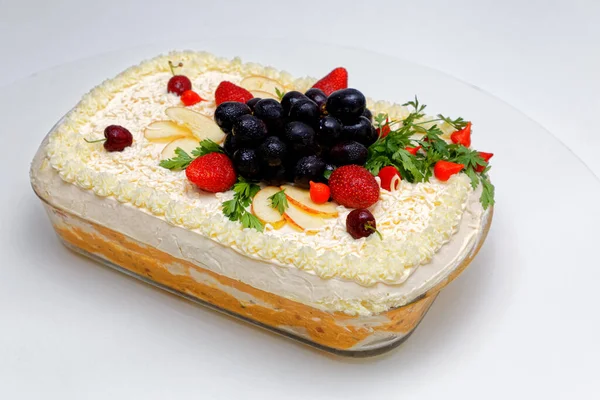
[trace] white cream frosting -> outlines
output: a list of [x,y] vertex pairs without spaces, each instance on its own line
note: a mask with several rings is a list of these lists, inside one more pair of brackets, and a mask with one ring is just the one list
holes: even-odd
[[[194,89],[206,100],[191,108],[210,116],[214,110],[213,92],[221,80],[238,82],[245,76],[255,74],[277,79],[287,87],[306,89],[315,80],[307,79],[294,80],[288,74],[254,64],[242,64],[238,59],[224,60],[205,53],[185,52],[159,57],[132,68],[91,91],[49,136],[46,155],[50,165],[62,180],[83,189],[82,194],[69,190],[72,205],[76,196],[88,204],[117,201],[133,207],[122,207],[127,212],[143,212],[154,216],[157,224],[166,222],[182,227],[194,236],[203,236],[241,253],[246,261],[271,266],[266,274],[278,277],[275,285],[254,268],[251,277],[223,266],[232,255],[224,252],[221,260],[215,259],[216,271],[269,291],[332,311],[365,314],[382,311],[405,303],[443,279],[472,248],[480,235],[485,217],[478,200],[479,190],[473,191],[465,174],[454,175],[449,181],[413,184],[402,181],[397,191],[382,191],[380,201],[371,208],[384,239],[374,236],[354,241],[345,230],[345,217],[350,210],[340,206],[340,217],[329,221],[316,235],[310,236],[290,229],[274,230],[267,226],[265,233],[243,228],[239,223],[227,220],[219,209],[222,201],[231,197],[231,192],[215,195],[199,192],[185,178],[184,172],[173,172],[157,166],[163,146],[147,141],[142,130],[151,122],[165,118],[164,109],[179,104],[179,98],[165,91],[169,77],[168,60],[184,62],[183,73],[192,79]],[[112,123],[126,126],[134,136],[133,145],[122,152],[112,153],[104,151],[101,144],[88,144],[83,139],[100,137],[104,128]],[[384,112],[395,118],[401,118],[409,112],[403,107],[384,102],[369,103],[373,112]],[[206,265],[201,246],[199,255],[183,254],[179,245],[176,255]],[[36,177],[39,184],[49,186],[55,178],[48,171]],[[54,182],[52,196],[68,201],[59,191],[64,187]],[[125,233],[126,228],[113,220],[115,230]],[[447,134],[451,127],[442,126]]]

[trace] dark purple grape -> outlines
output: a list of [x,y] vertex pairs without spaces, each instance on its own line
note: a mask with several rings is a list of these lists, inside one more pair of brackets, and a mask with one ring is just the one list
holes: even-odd
[[256,117],[251,115],[243,115],[234,122],[232,133],[236,137],[236,141],[240,146],[252,148],[258,145],[264,141],[268,135],[266,126],[264,122]]
[[330,152],[330,159],[332,163],[338,166],[348,165],[353,164],[362,166],[366,163],[368,155],[368,151],[365,146],[355,141],[349,140],[340,142],[333,146]]
[[234,123],[241,115],[251,114],[251,109],[246,104],[238,102],[228,101],[220,104],[216,109],[214,115],[214,119],[217,124],[221,129],[224,133],[230,133],[232,129]]
[[325,179],[323,175],[325,168],[325,162],[319,157],[313,155],[299,159],[294,170],[295,178],[294,180],[295,184],[301,187],[308,188],[310,181],[321,182]]
[[260,173],[260,163],[257,155],[255,150],[246,148],[240,148],[234,153],[232,161],[237,172],[243,177],[247,179],[255,179],[259,177]]
[[261,162],[265,165],[273,167],[281,165],[287,154],[287,146],[282,140],[275,136],[270,136],[258,147],[257,152]]
[[326,109],[328,113],[344,122],[355,120],[362,115],[366,107],[366,97],[359,91],[352,88],[348,88],[333,92],[329,97],[326,103]]
[[315,88],[310,88],[305,94],[306,96],[317,104],[320,110],[323,110],[323,108],[327,100],[327,96],[326,95],[321,89]]
[[302,122],[294,121],[286,124],[284,138],[289,146],[288,151],[293,156],[298,156],[315,154],[317,150],[317,147],[315,139],[315,133],[312,127]]
[[280,135],[283,129],[284,123],[284,113],[283,108],[277,100],[271,99],[262,99],[254,105],[254,116],[262,120],[267,126],[270,135]]
[[330,146],[334,144],[340,140],[342,131],[342,126],[340,122],[335,118],[331,116],[325,116],[320,119],[319,125],[319,129],[317,131],[317,139],[320,144],[324,144]]
[[317,127],[319,122],[320,112],[319,108],[316,103],[309,99],[302,99],[295,102],[292,106],[290,110],[289,115],[290,120],[303,122],[313,127]]
[[367,118],[362,116],[355,121],[356,122],[342,125],[342,136],[344,139],[356,141],[368,147],[370,145],[374,142],[372,133],[374,128]]
[[290,110],[293,104],[299,100],[304,99],[308,99],[305,95],[300,92],[296,91],[291,91],[285,93],[281,100],[281,104],[284,110],[285,116],[289,115]]
[[362,116],[366,117],[372,124],[373,118],[373,116],[371,111],[367,108],[366,107],[362,115]]
[[232,134],[228,134],[225,139],[223,146],[226,152],[231,158],[237,149],[236,137]]
[[288,181],[286,167],[282,165],[273,167],[269,166],[264,166],[261,172],[262,180],[265,183],[270,186],[278,186],[283,184]]
[[257,102],[261,100],[261,98],[259,98],[255,97],[247,101],[246,104],[253,112],[254,110],[254,108]]

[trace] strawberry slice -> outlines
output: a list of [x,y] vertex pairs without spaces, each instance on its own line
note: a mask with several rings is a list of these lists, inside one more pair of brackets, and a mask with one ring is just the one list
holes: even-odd
[[315,83],[312,87],[320,89],[328,96],[335,91],[342,89],[348,88],[348,74],[346,69],[342,67],[338,67],[333,70],[327,75],[323,78]]
[[442,160],[437,162],[434,166],[434,174],[437,179],[441,181],[446,181],[453,175],[460,172],[464,167],[464,165],[452,162]]
[[413,155],[416,155],[418,151],[423,147],[421,146],[413,147],[409,146],[405,148],[406,151]]
[[470,147],[471,143],[471,122],[468,122],[466,126],[462,129],[456,131],[451,134],[451,139],[453,143],[460,144],[466,147]]
[[[494,154],[493,153],[479,152],[480,157],[487,163],[492,158]],[[475,169],[476,172],[481,173],[485,170],[486,167],[481,165],[477,165]]]
[[215,102],[217,106],[224,102],[228,101],[232,101],[245,103],[246,102],[254,97],[250,92],[245,89],[234,84],[228,81],[222,81],[217,88],[215,92]]

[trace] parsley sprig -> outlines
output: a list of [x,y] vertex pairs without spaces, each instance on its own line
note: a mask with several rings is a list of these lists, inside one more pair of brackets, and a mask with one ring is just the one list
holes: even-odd
[[[471,180],[473,189],[482,184],[482,194],[480,200],[484,209],[494,204],[494,187],[489,180],[487,173],[490,168],[477,151],[458,144],[449,144],[442,137],[443,133],[436,123],[428,128],[421,126],[427,123],[443,121],[456,129],[463,129],[467,123],[462,117],[454,119],[439,114],[436,119],[422,120],[425,116],[424,111],[426,107],[416,98],[403,105],[412,108],[412,112],[404,119],[400,121],[390,121],[388,115],[380,114],[374,117],[375,125],[381,133],[385,127],[389,128],[389,133],[384,137],[380,137],[369,149],[368,161],[365,167],[376,176],[384,166],[392,165],[396,167],[404,179],[410,182],[427,182],[433,174],[433,167],[438,161],[443,160],[463,164],[465,167],[464,171]],[[422,150],[415,155],[407,151],[407,147],[415,147],[420,145]]]
[[283,189],[268,198],[269,199],[271,203],[271,207],[275,209],[282,215],[284,214],[286,209],[290,207],[289,206],[287,198],[285,194],[285,190]]
[[222,203],[222,208],[224,215],[232,221],[240,221],[245,228],[252,228],[261,232],[264,230],[264,226],[261,221],[247,210],[247,208],[251,203],[253,198],[260,189],[258,185],[247,181],[240,176],[237,183],[233,186],[234,196],[232,200],[229,200]]
[[172,170],[184,170],[195,158],[214,152],[218,152],[222,153],[225,151],[220,146],[210,139],[205,139],[200,142],[197,148],[192,151],[191,155],[179,147],[175,149],[176,156],[172,158],[164,160],[161,160],[159,165],[164,168]]

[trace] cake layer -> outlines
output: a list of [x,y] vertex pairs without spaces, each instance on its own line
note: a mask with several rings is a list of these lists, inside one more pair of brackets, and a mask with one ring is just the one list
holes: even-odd
[[[256,258],[251,258],[195,231],[169,222],[166,218],[153,215],[147,210],[123,203],[112,197],[103,197],[62,180],[57,172],[52,168],[44,151],[46,140],[42,145],[32,164],[31,176],[34,189],[41,198],[53,206],[122,235],[132,238],[149,248],[215,273],[258,289],[326,312],[342,312],[349,315],[372,316],[409,303],[428,292],[435,291],[446,282],[453,272],[461,271],[470,261],[483,241],[491,220],[491,212],[482,215],[470,212],[471,206],[467,208],[457,233],[451,242],[442,247],[429,263],[420,267],[401,286],[379,283],[366,287],[356,282],[335,277],[324,279],[314,274],[292,267],[285,267]],[[473,209],[479,205],[477,198],[472,195]],[[485,229],[477,229],[482,223]]]
[[[381,191],[381,200],[372,208],[384,240],[375,235],[358,240],[351,238],[345,230],[345,218],[350,210],[339,205],[339,217],[330,220],[312,236],[286,228],[275,230],[267,224],[265,233],[243,228],[240,223],[229,221],[221,212],[221,203],[232,196],[231,192],[214,195],[200,192],[187,181],[184,172],[174,172],[160,167],[161,152],[165,145],[149,141],[144,136],[144,130],[153,122],[168,119],[166,109],[180,104],[179,98],[164,89],[169,78],[168,61],[183,62],[183,73],[193,81],[193,86],[205,100],[189,108],[211,117],[215,107],[213,94],[217,84],[224,79],[237,83],[250,76],[263,76],[277,80],[285,89],[305,90],[314,80],[308,78],[294,80],[289,74],[255,64],[243,64],[238,59],[224,60],[205,53],[184,52],[171,54],[145,62],[102,84],[87,95],[83,99],[50,136],[46,150],[49,164],[62,180],[86,190],[93,195],[81,200],[90,204],[101,198],[124,204],[195,233],[193,241],[208,243],[198,237],[209,238],[247,257],[283,267],[278,272],[293,269],[304,280],[336,278],[332,284],[321,285],[321,280],[315,280],[330,293],[329,297],[311,296],[310,302],[324,302],[324,307],[353,312],[376,312],[406,303],[418,293],[432,286],[456,266],[470,252],[480,236],[489,214],[484,212],[478,201],[479,193],[471,188],[468,177],[461,173],[444,183],[432,178],[430,182],[413,184],[403,181],[396,192]],[[104,151],[101,144],[88,144],[82,138],[97,139],[108,124],[124,125],[133,132],[133,145],[122,152],[110,153]],[[377,294],[363,306],[363,299],[336,287],[346,287],[347,280],[371,287]],[[401,118],[409,112],[404,107],[383,102],[370,102],[369,106],[374,113],[383,112],[394,118]],[[414,286],[408,282],[409,277],[420,269],[424,271]],[[443,122],[441,127],[448,135],[453,129]],[[127,230],[127,226],[114,226],[117,231]],[[422,126],[428,127],[425,117]],[[223,255],[224,260],[233,255]]]

